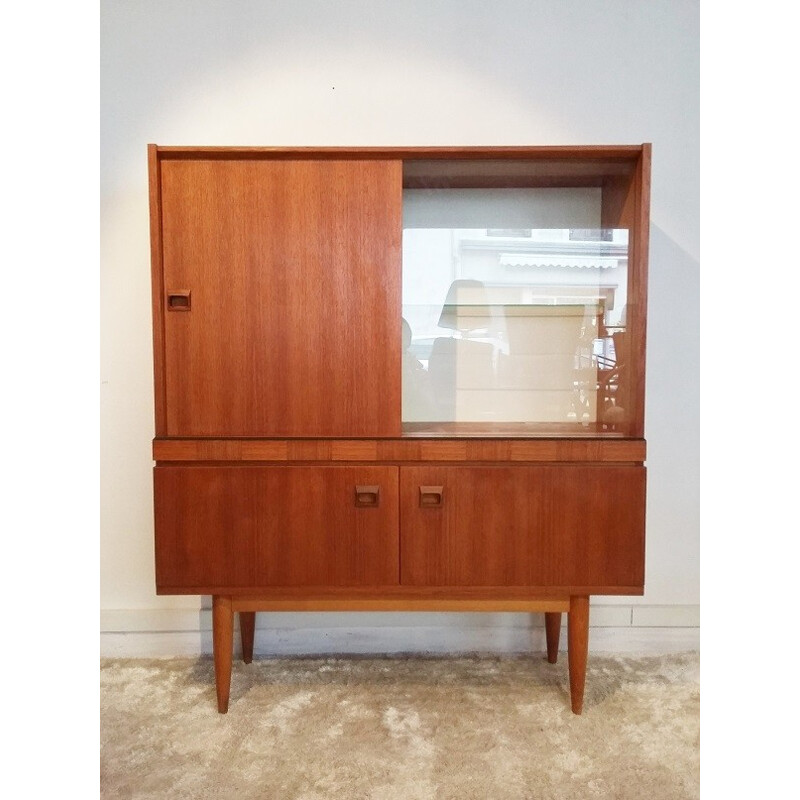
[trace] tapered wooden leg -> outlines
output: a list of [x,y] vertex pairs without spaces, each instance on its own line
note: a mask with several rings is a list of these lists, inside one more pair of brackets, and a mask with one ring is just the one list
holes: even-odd
[[588,652],[589,614],[589,596],[571,596],[570,601],[570,608],[568,616],[568,654],[571,702],[572,711],[576,714],[581,714],[583,705],[585,681]]
[[553,664],[557,663],[561,626],[562,615],[561,612],[545,612],[545,622],[547,649],[547,659],[549,663]]
[[212,611],[214,661],[218,709],[219,713],[227,713],[229,700],[232,665],[233,641],[233,614],[231,597],[214,595]]
[[248,664],[252,662],[254,645],[255,621],[255,611],[249,612],[239,611],[239,618],[243,656],[244,663]]

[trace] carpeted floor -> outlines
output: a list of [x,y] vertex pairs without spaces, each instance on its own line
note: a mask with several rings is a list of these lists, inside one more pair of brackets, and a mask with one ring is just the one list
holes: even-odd
[[549,800],[595,798],[670,800],[699,797],[699,653],[639,658],[590,654],[584,712],[579,718],[570,712],[565,654],[552,666],[540,656],[524,657],[259,659],[248,665],[235,661],[229,714],[217,715],[212,662],[209,658],[160,660],[106,659],[101,662],[101,798],[158,798],[202,800],[351,800]]

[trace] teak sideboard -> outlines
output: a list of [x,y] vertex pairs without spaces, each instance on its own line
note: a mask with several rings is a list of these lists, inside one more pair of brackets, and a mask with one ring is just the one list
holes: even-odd
[[149,147],[150,206],[155,370],[155,569],[158,594],[211,594],[218,711],[228,711],[235,611],[239,613],[244,661],[252,660],[256,612],[273,610],[511,611],[544,613],[548,659],[556,662],[562,613],[568,614],[568,656],[572,711],[582,713],[591,595],[640,595],[644,589],[645,477],[644,405],[646,300],[651,148],[643,146],[353,148]]

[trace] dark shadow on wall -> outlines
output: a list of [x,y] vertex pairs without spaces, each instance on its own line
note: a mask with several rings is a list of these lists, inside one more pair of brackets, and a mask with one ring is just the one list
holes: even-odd
[[699,403],[699,262],[679,246],[655,225],[651,225],[648,297],[647,398],[646,432],[649,438],[661,432],[661,425],[666,424],[671,433],[697,437]]
[[[700,337],[699,262],[658,227],[651,224],[648,301],[646,413],[645,433],[648,443],[648,544],[647,587],[662,596],[670,592],[667,582],[678,566],[663,563],[671,555],[678,559],[694,546],[699,552],[699,465]],[[689,568],[688,576],[699,569],[696,563]],[[735,398],[721,398],[718,402],[736,402]]]

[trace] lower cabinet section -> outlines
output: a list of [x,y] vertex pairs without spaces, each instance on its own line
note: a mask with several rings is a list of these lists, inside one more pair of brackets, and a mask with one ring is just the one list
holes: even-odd
[[401,583],[416,586],[510,586],[635,587],[644,585],[645,467],[632,466],[546,466],[439,467],[435,466],[402,467],[400,471],[401,545]]
[[397,584],[399,572],[398,468],[375,466],[274,467],[248,466],[157,466],[154,471],[157,587],[165,592],[202,588],[209,592],[213,587],[330,586],[351,586]]
[[634,591],[644,583],[645,467],[628,465],[396,466],[218,466],[172,465],[155,467],[156,575],[161,593],[212,593],[275,587],[525,587],[571,587],[570,593],[596,594]]

